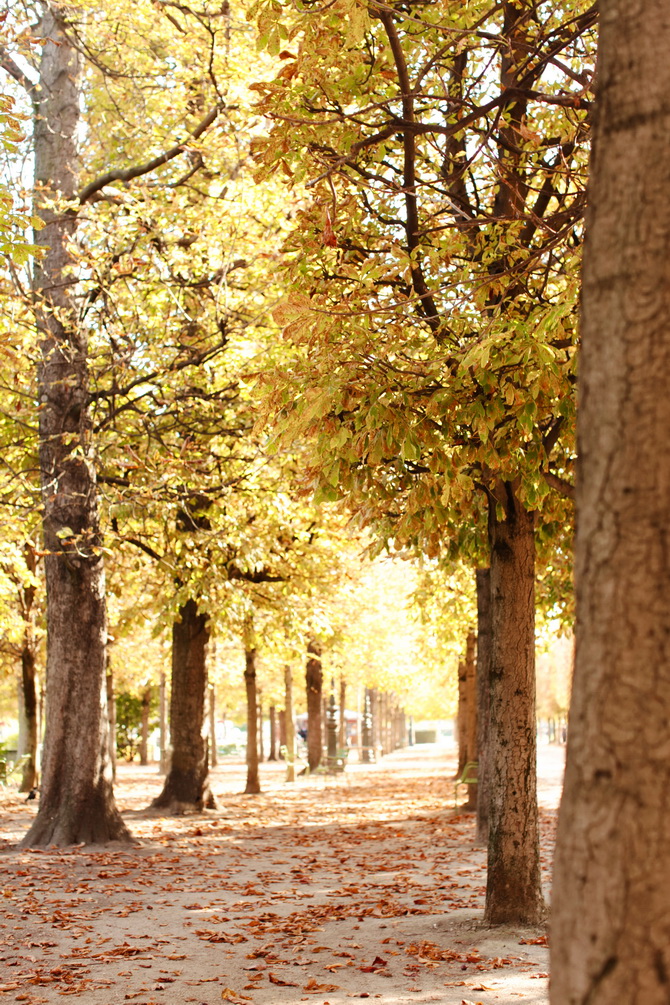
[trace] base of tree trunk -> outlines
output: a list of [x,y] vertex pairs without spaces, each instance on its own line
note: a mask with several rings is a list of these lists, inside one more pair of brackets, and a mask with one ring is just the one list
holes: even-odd
[[244,792],[244,794],[250,794],[255,795],[261,793],[261,787],[259,781],[255,780],[247,782]]
[[166,814],[176,816],[188,813],[200,812],[205,809],[216,809],[216,802],[212,792],[208,785],[204,786],[201,792],[193,792],[193,780],[190,774],[187,779],[180,779],[175,771],[171,771],[166,780],[162,792],[152,802],[149,808],[153,810],[160,810]]
[[213,797],[200,804],[186,802],[182,802],[176,799],[161,801],[160,803],[155,799],[148,808],[149,812],[154,811],[156,816],[174,816],[174,817],[201,813],[205,810],[216,809],[217,805]]
[[79,844],[106,844],[114,841],[133,844],[134,839],[113,803],[110,808],[108,797],[102,796],[98,799],[92,800],[83,808],[70,805],[61,805],[50,812],[44,804],[40,806],[38,814],[28,832],[20,843],[21,848],[56,846],[65,846]]

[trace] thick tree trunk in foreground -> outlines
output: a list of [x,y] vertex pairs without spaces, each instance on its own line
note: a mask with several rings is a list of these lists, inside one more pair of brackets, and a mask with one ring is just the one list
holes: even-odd
[[492,639],[491,630],[490,569],[481,569],[476,571],[478,625],[477,632],[477,658],[476,665],[478,718],[477,723],[478,771],[477,802],[477,844],[487,845],[489,832],[490,768],[489,738],[491,649]]
[[566,780],[560,813],[552,917],[552,1003],[559,1005],[666,1005],[670,999],[670,816],[667,805],[670,786],[670,553],[667,542],[670,507],[670,110],[670,20],[667,2],[653,0],[633,6],[602,0],[596,135],[592,160],[583,283],[583,348],[580,363],[579,455],[576,560],[577,612],[575,677],[569,724]]
[[71,290],[71,269],[77,269],[68,245],[75,237],[76,217],[49,203],[55,197],[74,198],[77,185],[77,132],[79,124],[79,56],[69,41],[57,7],[45,7],[38,32],[43,39],[35,130],[35,182],[38,193],[36,209],[46,225],[35,237],[46,253],[35,265],[34,288],[38,304],[37,323],[41,338],[41,361],[38,369],[40,461],[47,602],[47,714],[40,803],[37,816],[23,842],[24,846],[102,842],[130,837],[114,803],[108,757],[105,682],[106,619],[104,570],[98,521],[97,494],[87,387],[87,344],[85,334],[78,326]]
[[256,670],[256,649],[248,645],[245,649],[245,679],[247,706],[247,746],[246,753],[247,775],[245,794],[260,794],[258,735],[258,716]]
[[170,706],[170,731],[172,751],[171,761],[162,792],[152,803],[152,807],[175,814],[215,807],[215,802],[208,783],[208,758],[207,743],[203,733],[205,696],[207,687],[206,649],[209,636],[208,615],[198,610],[197,602],[191,598],[180,608],[179,618],[172,626],[172,684]]
[[310,640],[307,647],[308,655],[305,674],[307,707],[307,740],[308,766],[311,771],[315,770],[321,762],[322,752],[322,697],[323,675],[321,657],[321,645],[315,640]]
[[[490,712],[490,738],[491,796],[489,810],[488,868],[485,919],[488,924],[524,923],[533,925],[543,918],[545,910],[541,887],[538,817],[536,790],[536,749],[534,623],[534,516],[521,505],[511,483],[498,483],[489,516],[492,631]],[[503,520],[496,513],[496,502],[503,508]]]

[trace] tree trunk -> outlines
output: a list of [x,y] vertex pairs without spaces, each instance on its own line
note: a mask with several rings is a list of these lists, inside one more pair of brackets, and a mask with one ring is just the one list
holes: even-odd
[[[477,730],[478,717],[477,700],[476,663],[475,655],[476,645],[474,632],[467,635],[465,661],[467,701],[465,722],[467,761],[474,762],[478,761]],[[475,811],[477,807],[477,783],[468,783],[468,797],[464,809]]]
[[321,739],[322,752],[327,748],[328,740],[327,724],[328,722],[328,699],[322,692],[321,717],[321,724],[322,728]]
[[216,690],[214,685],[209,685],[208,691],[209,703],[209,761],[212,768],[218,765],[218,749],[216,729]]
[[270,748],[268,756],[268,761],[277,761],[277,720],[276,707],[272,704],[269,708],[270,734]]
[[295,770],[296,740],[293,703],[293,689],[292,672],[291,667],[287,665],[285,668],[285,713],[286,747],[287,753],[286,757],[287,765],[286,782],[295,782]]
[[20,687],[21,703],[22,744],[19,754],[28,756],[22,775],[20,792],[28,792],[37,787],[39,778],[38,757],[39,732],[38,727],[38,701],[36,667],[36,652],[34,603],[36,591],[35,578],[37,567],[36,549],[31,542],[26,542],[24,549],[25,561],[30,578],[20,588],[20,606],[23,623],[23,632],[21,652],[21,676]]
[[492,632],[490,716],[491,794],[489,813],[488,872],[485,919],[488,924],[535,924],[543,918],[545,910],[541,887],[536,777],[535,665],[534,652],[534,515],[522,506],[511,483],[499,482],[490,504],[489,520]]
[[264,746],[263,723],[263,712],[262,695],[261,691],[257,687],[257,705],[258,727],[258,754],[259,762],[263,763],[264,757]]
[[278,720],[279,746],[279,751],[278,755],[279,759],[284,759],[284,753],[283,748],[287,747],[286,717],[286,713],[285,709],[280,709],[277,714]]
[[344,749],[347,745],[345,708],[346,694],[346,679],[342,676],[340,677],[339,702],[339,719],[338,742],[340,749]]
[[305,672],[307,708],[307,742],[308,764],[310,771],[315,770],[321,762],[322,752],[322,698],[323,676],[321,657],[322,650],[320,644],[313,639],[308,642],[307,651],[308,655]]
[[491,630],[490,569],[479,569],[476,573],[477,611],[477,651],[476,668],[477,690],[477,738],[478,760],[477,814],[477,843],[484,846],[488,845],[489,825],[490,778],[491,773],[489,743],[491,648],[492,639]]
[[38,747],[38,717],[36,679],[36,665],[34,643],[33,637],[24,633],[21,655],[22,672],[21,677],[22,711],[25,734],[25,753],[29,756],[23,770],[20,788],[20,792],[29,792],[38,785],[37,753]]
[[208,756],[207,745],[203,732],[205,696],[207,685],[206,649],[209,636],[208,615],[199,611],[196,600],[190,599],[179,609],[179,618],[174,622],[172,632],[172,682],[170,708],[171,761],[162,792],[151,804],[152,808],[165,810],[172,815],[216,807],[208,782]]
[[583,279],[583,348],[580,360],[579,465],[577,484],[576,593],[576,663],[569,723],[566,779],[559,820],[552,920],[552,1002],[556,1005],[665,1005],[670,999],[670,817],[666,808],[670,786],[670,556],[667,543],[670,500],[670,125],[668,118],[670,24],[667,2],[652,0],[641,6],[602,1],[596,128],[591,167]]
[[256,648],[247,645],[245,652],[245,677],[247,708],[247,747],[246,751],[247,777],[245,794],[259,794],[261,790],[259,773],[258,730],[258,712],[256,678]]
[[116,747],[116,703],[114,689],[113,673],[111,669],[111,664],[108,658],[108,665],[106,675],[106,707],[108,726],[108,744],[109,758],[112,776],[114,779],[116,776],[116,766],[117,762]]
[[47,715],[39,811],[22,846],[100,842],[130,838],[114,802],[108,755],[105,679],[106,620],[104,568],[98,519],[97,489],[88,396],[87,343],[84,331],[78,327],[71,279],[77,263],[69,247],[76,237],[77,215],[54,204],[53,199],[72,199],[76,195],[80,93],[80,62],[57,6],[45,6],[37,33],[43,38],[34,132],[36,209],[46,226],[34,236],[46,253],[35,264],[36,320],[41,339],[41,358],[38,370],[39,418],[39,460],[41,473],[47,607]]
[[457,724],[458,756],[458,762],[456,774],[456,778],[460,777],[468,761],[467,750],[467,731],[466,727],[467,715],[467,702],[468,698],[467,687],[467,674],[465,661],[460,660],[457,669],[458,691]]
[[161,671],[159,689],[159,723],[160,745],[160,758],[159,771],[162,775],[167,773],[169,766],[167,709],[167,696],[166,675]]
[[139,748],[140,758],[140,764],[143,766],[148,766],[149,723],[151,696],[152,691],[151,686],[147,686],[142,693],[141,704],[141,736]]

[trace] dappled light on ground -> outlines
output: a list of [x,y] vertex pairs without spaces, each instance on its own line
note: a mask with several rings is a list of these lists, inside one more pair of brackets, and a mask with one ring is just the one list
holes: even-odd
[[[479,926],[485,891],[485,852],[475,846],[474,818],[453,808],[454,751],[430,748],[395,754],[374,766],[353,765],[339,779],[303,778],[294,787],[284,783],[282,765],[263,765],[263,795],[242,797],[243,765],[228,763],[213,772],[218,810],[180,817],[161,817],[145,809],[162,782],[154,770],[122,766],[116,796],[138,845],[20,851],[14,843],[25,830],[35,809],[15,793],[3,793],[0,923],[0,954],[4,959],[0,1001],[42,1005],[70,995],[89,1005],[126,1001],[142,1005],[226,1002],[293,1005],[306,1000],[337,1005],[358,998],[375,998],[389,1005],[411,1002],[518,1001],[546,1003],[547,940],[542,931],[486,931]],[[543,864],[547,881],[555,811],[549,805],[543,812]],[[560,772],[561,751],[548,747],[544,775],[551,794],[551,778]]]

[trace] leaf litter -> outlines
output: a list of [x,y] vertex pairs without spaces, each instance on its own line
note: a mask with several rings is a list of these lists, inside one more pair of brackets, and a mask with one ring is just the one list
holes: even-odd
[[[28,827],[36,808],[10,790],[0,791],[0,1002],[51,1005],[66,996],[94,1005],[130,1000],[138,1005],[210,1005],[221,1001],[247,1005],[296,1005],[300,1000],[342,1005],[350,999],[371,998],[392,1003],[436,1001],[451,1005],[473,1000],[462,995],[484,993],[486,1002],[521,1001],[533,1005],[546,1003],[547,935],[538,931],[508,932],[503,952],[479,924],[485,892],[485,853],[475,846],[474,819],[451,808],[453,763],[446,756],[419,759],[401,750],[377,765],[350,765],[340,784],[330,786],[312,779],[289,787],[278,765],[263,765],[264,795],[241,798],[244,766],[230,763],[215,771],[212,780],[220,808],[193,816],[157,818],[143,810],[160,788],[161,778],[146,768],[121,766],[115,795],[139,845],[78,847],[74,849],[20,850],[15,844]],[[551,807],[543,811],[543,865],[549,861],[555,814]],[[480,974],[487,971],[493,980],[483,985]]]

